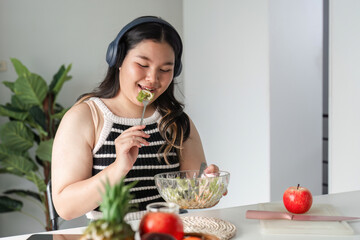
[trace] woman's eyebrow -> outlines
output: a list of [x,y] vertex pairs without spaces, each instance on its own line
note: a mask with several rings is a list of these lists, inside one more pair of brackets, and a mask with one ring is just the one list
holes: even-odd
[[[136,57],[140,58],[147,61],[151,61],[152,60],[147,57],[142,55],[137,55]],[[162,65],[169,65],[173,66],[174,64],[174,62],[173,61],[170,61],[166,62]]]

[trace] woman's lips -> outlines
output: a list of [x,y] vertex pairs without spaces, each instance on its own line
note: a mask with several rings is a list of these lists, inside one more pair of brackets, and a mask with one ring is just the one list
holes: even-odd
[[148,90],[146,91],[154,92],[155,90],[155,88],[152,88],[147,86],[143,86],[139,84],[138,86],[143,90]]

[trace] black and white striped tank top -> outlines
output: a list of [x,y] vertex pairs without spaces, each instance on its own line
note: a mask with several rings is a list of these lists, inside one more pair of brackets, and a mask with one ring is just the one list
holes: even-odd
[[[162,153],[158,151],[165,141],[160,135],[158,127],[158,123],[161,117],[160,112],[156,111],[153,115],[144,119],[145,129],[143,131],[151,136],[146,140],[151,144],[147,146],[140,147],[138,157],[132,168],[125,177],[125,182],[129,183],[135,181],[139,181],[131,191],[135,198],[131,202],[137,204],[139,212],[128,214],[127,220],[139,219],[144,215],[147,204],[154,202],[164,201],[157,191],[154,180],[154,175],[158,173],[177,171],[180,169],[179,161],[175,150],[170,151],[167,156],[170,165],[165,162]],[[116,155],[114,141],[122,132],[131,127],[140,123],[140,119],[119,117],[113,114],[99,98],[91,98],[90,101],[94,101],[103,114],[104,122],[103,127],[100,133],[99,139],[93,150],[93,165],[92,174],[95,175],[104,169],[109,165],[115,161]],[[102,215],[98,208],[86,214],[89,219],[98,219]]]

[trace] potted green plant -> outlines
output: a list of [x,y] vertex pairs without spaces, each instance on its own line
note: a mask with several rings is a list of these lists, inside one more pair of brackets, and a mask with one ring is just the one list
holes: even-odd
[[62,65],[49,84],[39,75],[31,72],[17,59],[12,58],[11,61],[18,76],[17,80],[13,82],[4,81],[3,84],[12,91],[11,100],[4,105],[0,105],[0,116],[8,117],[9,121],[0,126],[0,174],[12,174],[25,179],[35,184],[37,188],[37,192],[24,189],[11,189],[6,191],[0,195],[0,213],[16,211],[21,211],[23,204],[22,200],[26,198],[33,198],[40,202],[43,207],[45,216],[45,230],[51,230],[52,229],[46,195],[46,185],[50,179],[51,163],[51,156],[53,140],[60,121],[67,109],[57,103],[57,97],[64,83],[72,78],[68,74],[71,68],[71,64],[66,67]]

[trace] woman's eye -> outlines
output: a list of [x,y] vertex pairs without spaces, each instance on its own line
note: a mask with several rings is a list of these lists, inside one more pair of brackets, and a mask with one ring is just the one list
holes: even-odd
[[139,66],[145,68],[149,66],[138,63]]
[[161,72],[170,72],[172,70],[170,69],[160,69]]

